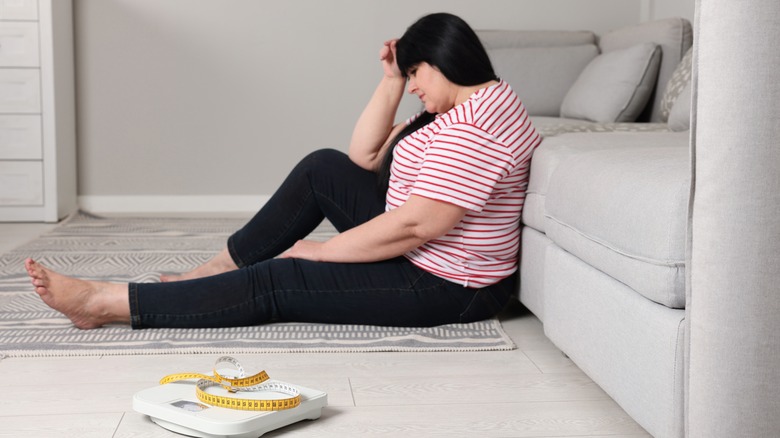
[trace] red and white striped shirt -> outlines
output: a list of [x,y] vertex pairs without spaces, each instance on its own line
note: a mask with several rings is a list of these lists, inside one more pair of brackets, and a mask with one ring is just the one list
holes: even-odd
[[469,210],[461,222],[443,236],[432,240],[404,255],[416,265],[433,274],[468,287],[479,288],[496,283],[517,271],[520,240],[520,218],[529,177],[530,161],[533,151],[542,140],[534,128],[521,101],[505,81],[477,91],[465,102],[440,115],[431,123],[401,140],[395,147],[385,209],[391,210],[405,203],[411,195],[452,203]]

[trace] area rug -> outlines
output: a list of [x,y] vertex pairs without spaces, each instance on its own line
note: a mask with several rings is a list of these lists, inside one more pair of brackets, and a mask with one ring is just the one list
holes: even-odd
[[[456,324],[427,328],[412,328],[296,323],[277,323],[254,327],[211,329],[161,329],[131,330],[128,326],[113,325],[86,331],[77,329],[61,314],[47,307],[33,291],[23,267],[24,258],[31,257],[60,272],[86,279],[137,282],[157,281],[161,273],[185,272],[204,262],[224,246],[226,237],[246,221],[242,218],[169,218],[101,217],[79,211],[48,233],[0,257],[0,357],[87,356],[148,354],[243,354],[281,352],[332,352],[475,351],[510,350],[516,347],[496,319],[467,324]],[[322,241],[334,234],[335,230],[326,222],[308,237]]]

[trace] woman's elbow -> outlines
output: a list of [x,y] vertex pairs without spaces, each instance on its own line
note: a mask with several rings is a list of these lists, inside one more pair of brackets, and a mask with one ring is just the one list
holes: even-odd
[[441,201],[436,201],[413,195],[404,206],[407,213],[409,213],[407,223],[411,232],[414,237],[424,243],[434,239],[438,239],[453,230],[460,222],[466,213],[466,209],[458,206]]
[[348,156],[351,161],[358,166],[366,170],[373,171],[375,170],[374,163],[371,158],[365,155],[354,152],[350,150],[348,153]]
[[437,239],[448,233],[454,227],[438,221],[427,221],[415,225],[412,229],[412,234],[414,238],[421,245],[431,240]]

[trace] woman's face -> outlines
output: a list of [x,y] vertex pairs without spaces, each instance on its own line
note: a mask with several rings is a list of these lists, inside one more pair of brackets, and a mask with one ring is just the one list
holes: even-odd
[[413,67],[407,72],[408,78],[408,92],[412,94],[416,94],[423,103],[427,111],[431,113],[445,113],[454,107],[457,94],[457,87],[451,82],[436,68],[425,62],[423,62]]

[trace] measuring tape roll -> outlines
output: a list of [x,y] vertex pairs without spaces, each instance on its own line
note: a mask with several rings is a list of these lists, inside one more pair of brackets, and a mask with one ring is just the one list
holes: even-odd
[[[227,355],[216,360],[213,370],[213,376],[197,373],[179,373],[166,376],[159,381],[161,385],[183,380],[199,379],[196,384],[196,396],[202,402],[214,406],[233,409],[257,411],[273,411],[291,409],[301,405],[301,396],[299,390],[293,386],[279,382],[270,381],[267,373],[263,371],[251,376],[247,377],[243,368],[237,360]],[[279,399],[249,399],[211,394],[206,390],[213,386],[220,386],[231,393],[246,392],[260,392],[267,391],[285,394],[291,397]],[[237,377],[233,378],[224,377],[217,372],[217,364],[230,363],[237,371]]]

